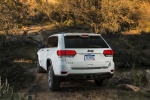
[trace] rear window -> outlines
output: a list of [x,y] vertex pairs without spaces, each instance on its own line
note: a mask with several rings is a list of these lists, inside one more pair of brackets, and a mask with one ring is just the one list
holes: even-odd
[[108,46],[103,39],[99,36],[91,36],[87,37],[73,36],[65,36],[65,48],[108,48]]

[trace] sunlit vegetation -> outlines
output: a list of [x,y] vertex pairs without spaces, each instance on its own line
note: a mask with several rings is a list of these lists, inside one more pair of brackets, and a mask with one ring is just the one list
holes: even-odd
[[131,31],[131,33],[149,32],[150,30],[150,21],[149,23],[150,15],[149,9],[150,7],[149,0],[17,0],[19,1],[11,0],[1,0],[0,3],[0,8],[1,12],[0,16],[1,26],[2,26],[0,30],[5,30],[6,34],[6,30],[10,29],[19,28],[26,26],[37,24],[53,24],[59,27],[60,28],[68,26],[84,26],[90,28],[91,32],[101,33],[99,32],[106,33],[114,33],[118,32]]

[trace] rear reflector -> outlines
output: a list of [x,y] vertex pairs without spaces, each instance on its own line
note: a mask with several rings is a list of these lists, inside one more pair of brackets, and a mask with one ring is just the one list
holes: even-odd
[[110,57],[113,56],[114,53],[113,50],[104,50],[103,53],[106,57]]
[[59,57],[66,56],[75,56],[76,55],[76,51],[72,50],[59,50],[58,49],[57,54]]
[[111,70],[111,72],[114,72],[114,70]]

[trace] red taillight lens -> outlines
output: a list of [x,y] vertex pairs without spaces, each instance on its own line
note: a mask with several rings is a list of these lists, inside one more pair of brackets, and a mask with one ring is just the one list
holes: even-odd
[[67,56],[70,55],[74,55],[72,56],[76,55],[76,51],[72,50],[66,50],[66,54]]
[[76,55],[76,51],[72,50],[58,50],[57,53],[57,55],[61,57],[64,56],[75,56]]
[[106,57],[110,57],[113,56],[114,53],[113,50],[104,50],[103,53]]
[[58,50],[57,53],[58,56],[65,56],[66,54],[65,50]]

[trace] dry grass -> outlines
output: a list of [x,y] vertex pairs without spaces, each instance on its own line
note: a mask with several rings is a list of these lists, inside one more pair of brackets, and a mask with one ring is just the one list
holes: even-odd
[[[60,27],[61,28],[65,26],[76,26],[80,25],[88,27],[93,32],[100,33],[98,32],[112,33],[128,31],[133,34],[139,33],[142,32],[150,32],[150,21],[149,23],[150,15],[150,9],[149,11],[150,6],[149,1],[145,0],[141,1],[142,0],[118,0],[120,1],[114,0],[95,0],[91,1],[83,0],[64,0],[66,1],[59,0],[55,0],[46,2],[41,0],[31,0],[27,2],[19,3],[15,1],[11,0],[8,2],[0,2],[4,6],[0,6],[1,12],[0,18],[3,22],[2,28],[0,29],[5,30],[9,29],[11,33],[18,28],[23,28],[21,27],[28,26],[38,24],[52,24]],[[6,9],[4,10],[8,12],[5,12],[1,9]]]
[[139,24],[137,28],[137,30],[145,32],[148,32],[146,33],[150,32],[150,21],[149,23],[150,17],[150,4],[148,3],[142,3],[141,8],[142,9],[140,9],[142,14],[141,15],[141,19],[139,20]]

